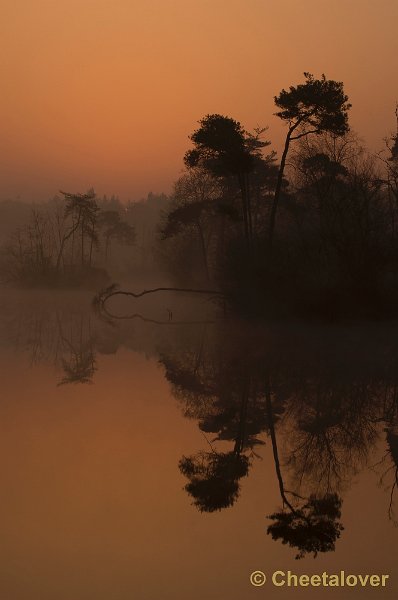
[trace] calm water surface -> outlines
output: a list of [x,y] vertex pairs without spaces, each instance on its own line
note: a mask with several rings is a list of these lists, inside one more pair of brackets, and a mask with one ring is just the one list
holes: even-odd
[[[220,318],[212,304],[169,296],[111,307],[115,313],[134,317],[108,322],[93,314],[87,295],[2,294],[0,326],[1,352],[0,454],[2,481],[0,500],[3,518],[0,549],[0,598],[7,600],[241,600],[256,598],[397,598],[396,558],[398,507],[397,481],[398,449],[398,329],[395,325],[307,326],[296,324],[243,324]],[[292,570],[298,573],[383,573],[391,575],[387,588],[274,588],[269,582],[262,588],[251,587],[248,575],[258,568],[270,576],[274,570]]]

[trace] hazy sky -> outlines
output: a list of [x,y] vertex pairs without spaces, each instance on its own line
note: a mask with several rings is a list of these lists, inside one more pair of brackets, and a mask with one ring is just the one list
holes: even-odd
[[283,88],[301,82],[305,71],[343,81],[353,106],[350,116],[351,124],[373,151],[382,148],[382,138],[395,130],[395,102],[398,97],[398,0],[177,0],[0,0],[1,78],[0,111],[0,198],[47,199],[60,190],[83,191],[92,186],[101,194],[118,194],[122,200],[138,199],[149,191],[168,191],[182,168],[182,157],[189,144],[188,136],[203,115],[216,112],[236,118],[248,129],[261,125],[269,125],[269,137],[277,150],[284,130],[274,115],[273,96]]

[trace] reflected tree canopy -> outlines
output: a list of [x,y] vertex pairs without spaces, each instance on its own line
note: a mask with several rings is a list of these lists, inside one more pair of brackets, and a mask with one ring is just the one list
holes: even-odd
[[[182,458],[179,468],[188,481],[184,488],[193,499],[193,504],[202,512],[231,508],[240,496],[242,480],[259,456],[256,447],[271,445],[276,479],[283,507],[269,514],[268,534],[275,540],[289,545],[297,550],[296,558],[333,551],[344,528],[341,521],[343,497],[357,473],[372,462],[372,453],[383,438],[383,426],[397,407],[397,396],[395,392],[397,345],[385,330],[381,340],[379,333],[358,330],[353,338],[343,332],[293,329],[289,331],[271,327],[260,332],[231,329],[224,325],[206,330],[182,332],[163,346],[160,359],[175,396],[187,418],[196,420],[201,432],[214,435],[211,439],[212,452],[200,450],[194,455]],[[395,438],[390,427],[386,435],[389,457],[394,462]],[[229,452],[224,452],[225,444],[231,444]],[[394,479],[391,495],[397,485]]]
[[[392,327],[340,328],[240,324],[223,319],[210,323],[193,322],[161,327],[153,319],[134,319],[109,323],[100,319],[79,301],[70,305],[45,303],[40,300],[35,304],[14,303],[3,311],[0,325],[3,342],[25,352],[33,364],[48,363],[55,365],[58,379],[53,385],[84,384],[94,381],[102,356],[126,348],[158,361],[183,416],[196,423],[204,438],[204,446],[182,456],[177,466],[185,480],[183,488],[199,512],[215,512],[232,508],[245,492],[245,479],[253,468],[268,469],[280,496],[281,507],[263,507],[269,521],[265,529],[272,538],[295,549],[297,558],[333,551],[343,530],[344,511],[343,500],[356,475],[365,468],[373,468],[386,492],[386,505],[382,511],[394,520],[394,497],[398,482],[398,367],[398,348],[396,332]],[[380,446],[384,447],[383,459],[375,464]],[[270,457],[267,468],[259,459]]]
[[189,483],[185,486],[185,490],[193,497],[195,506],[202,512],[213,512],[233,505],[239,495],[240,487],[238,481],[249,473],[249,458],[234,452],[225,453],[207,452],[199,452],[195,455],[182,458],[179,464],[180,472],[189,479]]
[[274,540],[281,540],[283,544],[287,544],[299,550],[296,559],[302,558],[307,554],[312,554],[315,558],[319,552],[335,551],[335,543],[344,528],[338,520],[341,515],[341,507],[342,501],[337,494],[328,494],[320,498],[313,495],[299,508],[293,510],[277,512],[267,517],[275,521],[266,530]]

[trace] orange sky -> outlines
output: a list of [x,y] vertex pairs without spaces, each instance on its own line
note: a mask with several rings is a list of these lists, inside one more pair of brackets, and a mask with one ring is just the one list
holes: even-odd
[[92,185],[99,194],[117,194],[122,200],[137,199],[149,192],[169,192],[182,167],[182,157],[189,144],[188,136],[203,115],[216,112],[235,117],[248,129],[261,125],[269,125],[269,137],[278,150],[284,130],[273,113],[273,98],[282,88],[302,82],[304,70],[342,81],[353,105],[350,116],[352,126],[374,151],[382,147],[382,138],[395,130],[394,108],[398,93],[396,76],[398,72],[398,0],[219,0],[0,0],[0,37],[3,47],[0,57],[1,88],[0,163],[0,199],[20,197],[25,200],[46,200],[60,190],[83,191]]

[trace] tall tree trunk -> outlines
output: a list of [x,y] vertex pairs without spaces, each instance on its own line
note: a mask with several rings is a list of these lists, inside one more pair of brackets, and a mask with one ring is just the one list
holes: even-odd
[[105,240],[105,263],[107,263],[108,258],[108,254],[110,245],[110,241],[111,235],[108,233],[106,233]]
[[[80,223],[78,219],[72,226],[72,227],[68,233],[63,236],[58,253],[56,264],[56,269],[58,272],[61,261],[62,258],[63,260],[63,251],[66,243],[68,239],[72,236],[72,240],[74,238],[74,234],[77,229],[78,228]],[[72,245],[72,254],[73,252],[73,243]],[[73,253],[72,255],[72,264],[73,262]]]
[[249,173],[244,173],[245,192],[247,209],[248,219],[248,227],[250,244],[250,248],[252,248],[253,240],[253,233],[252,214],[251,199],[250,188]]
[[245,186],[245,173],[238,173],[238,180],[241,194],[242,202],[242,207],[244,223],[244,230],[246,245],[249,254],[250,252],[251,245],[250,242],[250,236],[249,223],[247,202],[247,198]]
[[290,128],[286,137],[284,149],[282,156],[280,165],[278,175],[271,212],[269,226],[269,233],[268,240],[270,254],[272,251],[273,243],[277,210],[280,198],[281,191],[286,160],[289,149],[291,137],[294,128]]
[[235,443],[234,452],[239,455],[243,450],[245,442],[246,428],[247,414],[249,397],[250,387],[250,380],[247,371],[244,376],[243,383],[240,412],[239,421],[239,428],[237,437]]
[[81,225],[81,265],[83,268],[84,264],[84,218]]
[[90,246],[89,258],[89,262],[90,268],[92,265],[92,252],[93,248],[94,232],[94,222],[92,225],[91,233]]
[[272,405],[270,387],[269,380],[266,384],[265,394],[266,400],[266,406],[268,422],[270,432],[275,468],[282,500],[295,515],[296,513],[294,508],[288,500],[286,496],[280,465],[275,429],[274,424],[274,418],[272,412]]
[[207,251],[202,228],[199,222],[196,223],[196,224],[199,235],[203,261],[204,268],[207,281],[210,281],[208,264]]

